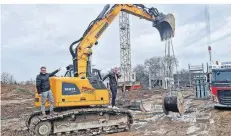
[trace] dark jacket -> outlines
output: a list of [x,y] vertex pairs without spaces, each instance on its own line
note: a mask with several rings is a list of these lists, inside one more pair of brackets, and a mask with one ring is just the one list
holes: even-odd
[[117,82],[115,76],[116,74],[118,80],[121,76],[121,75],[113,73],[114,72],[111,72],[106,75],[105,76],[102,80],[104,81],[106,78],[109,78],[109,85],[112,86],[117,86]]
[[48,91],[50,90],[50,86],[49,77],[51,77],[55,75],[59,70],[55,70],[54,72],[50,73],[42,74],[41,72],[38,76],[37,74],[36,81],[36,86],[38,94],[42,94],[40,93]]

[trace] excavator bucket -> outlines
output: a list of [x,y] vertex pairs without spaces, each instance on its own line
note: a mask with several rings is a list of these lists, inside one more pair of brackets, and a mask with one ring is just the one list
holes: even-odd
[[155,27],[159,32],[161,39],[161,41],[164,41],[174,37],[175,31],[175,17],[171,14],[169,14],[165,15],[161,13],[160,15],[156,17],[156,18],[153,22],[153,27]]

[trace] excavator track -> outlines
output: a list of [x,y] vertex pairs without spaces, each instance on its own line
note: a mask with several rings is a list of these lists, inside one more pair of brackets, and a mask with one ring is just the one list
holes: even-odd
[[133,120],[132,116],[130,112],[124,109],[99,108],[82,108],[80,109],[69,110],[58,112],[56,113],[58,114],[50,115],[45,116],[47,117],[42,117],[40,112],[35,112],[31,114],[26,123],[26,125],[28,128],[30,135],[42,136],[55,135],[90,135],[94,135],[110,133],[114,133],[128,130],[133,122]]

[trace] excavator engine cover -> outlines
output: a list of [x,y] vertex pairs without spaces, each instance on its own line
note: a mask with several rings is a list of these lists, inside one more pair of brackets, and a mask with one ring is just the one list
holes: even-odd
[[161,13],[160,15],[156,17],[156,18],[153,22],[153,27],[157,28],[157,29],[159,32],[161,39],[161,41],[164,41],[174,37],[175,31],[175,19],[173,15],[171,14],[169,14],[165,15]]

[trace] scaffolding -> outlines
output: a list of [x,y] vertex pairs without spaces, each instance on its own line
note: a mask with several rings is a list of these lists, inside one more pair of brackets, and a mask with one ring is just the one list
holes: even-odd
[[188,65],[189,71],[189,80],[190,84],[193,88],[195,92],[195,99],[206,99],[208,98],[207,81],[207,77],[204,71],[204,66],[203,64],[199,65],[189,65],[191,64]]

